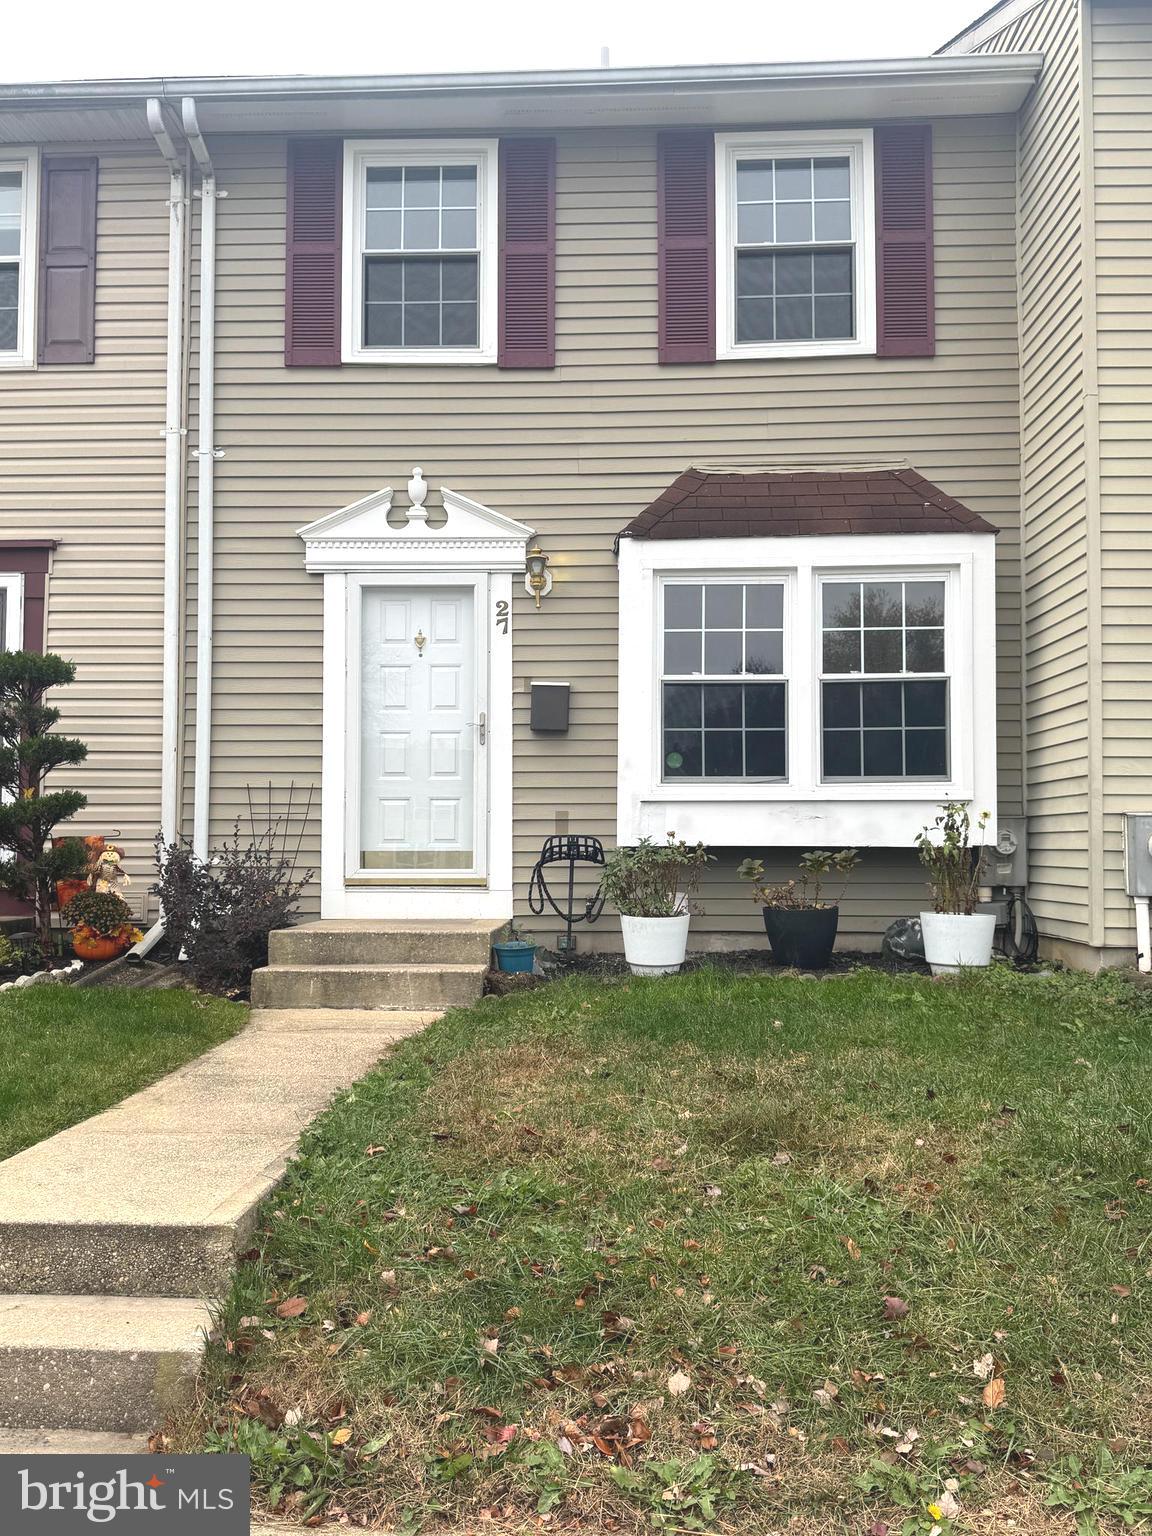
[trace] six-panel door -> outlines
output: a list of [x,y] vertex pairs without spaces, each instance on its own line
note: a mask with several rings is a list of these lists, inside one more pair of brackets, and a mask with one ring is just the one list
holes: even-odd
[[366,587],[363,591],[361,630],[361,712],[360,867],[366,872],[423,874],[472,872],[482,866],[482,851],[477,847],[476,762],[478,727],[474,589],[459,587]]

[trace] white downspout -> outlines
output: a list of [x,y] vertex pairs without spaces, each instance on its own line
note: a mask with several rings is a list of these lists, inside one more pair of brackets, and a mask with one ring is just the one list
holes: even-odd
[[[150,98],[146,105],[147,124],[170,171],[166,355],[164,514],[162,682],[160,830],[165,847],[173,844],[179,835],[178,811],[180,703],[182,534],[183,528],[181,495],[186,428],[183,418],[183,341],[185,246],[187,198],[184,165],[170,135],[159,98]],[[162,912],[141,940],[128,951],[128,960],[141,961],[164,934],[165,920]]]
[[1152,914],[1150,914],[1150,901],[1148,897],[1133,896],[1135,913],[1137,958],[1138,970],[1146,974],[1152,971]]
[[214,436],[214,360],[216,276],[216,206],[218,194],[214,167],[198,123],[195,99],[186,96],[182,101],[182,121],[185,134],[201,174],[201,199],[198,382],[197,576],[196,709],[192,851],[203,860],[208,854],[210,835],[213,669],[214,467],[216,454]]

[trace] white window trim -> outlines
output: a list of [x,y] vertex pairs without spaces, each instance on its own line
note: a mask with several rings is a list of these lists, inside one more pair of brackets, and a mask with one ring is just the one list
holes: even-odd
[[[629,844],[646,835],[662,838],[668,830],[721,847],[780,845],[907,847],[945,799],[968,800],[996,815],[996,739],[994,711],[986,705],[995,698],[995,549],[990,535],[926,534],[694,540],[622,539],[620,551],[620,655],[634,659],[619,710],[618,841]],[[745,579],[787,577],[786,608],[792,636],[788,678],[787,782],[661,781],[659,588],[665,576],[738,574]],[[946,657],[949,664],[950,778],[943,780],[824,782],[821,776],[819,681],[820,650],[819,589],[823,577],[928,579],[947,578]]]
[[[672,571],[663,572],[657,577],[656,649],[655,654],[658,716],[656,751],[656,776],[668,787],[712,785],[736,786],[743,789],[750,785],[779,786],[789,781],[789,719],[794,633],[791,621],[794,599],[792,573],[788,571],[778,573],[759,571],[753,573],[736,569],[731,571],[707,571],[708,584],[749,584],[755,582],[772,583],[781,587],[783,620],[782,641],[782,671],[778,674],[742,674],[729,677],[701,674],[699,679],[665,674],[663,667],[664,621],[664,592],[669,583],[685,582],[693,573]],[[780,778],[746,780],[742,778],[664,778],[662,689],[666,679],[673,682],[729,682],[738,684],[764,682],[782,683],[785,688],[785,774]],[[707,631],[702,629],[705,646]]]
[[[498,141],[494,139],[417,140],[387,139],[344,142],[342,261],[342,360],[346,363],[360,363],[449,366],[491,364],[497,362],[498,294]],[[478,282],[478,346],[471,348],[375,348],[362,345],[363,251],[366,169],[377,164],[436,165],[450,162],[477,165],[479,265]]]
[[[815,573],[812,621],[814,628],[814,673],[817,696],[815,709],[816,761],[822,784],[831,791],[877,786],[887,789],[890,784],[947,788],[955,777],[954,765],[957,681],[952,666],[962,660],[957,640],[957,618],[962,600],[958,567],[918,565],[901,569],[821,570]],[[825,683],[941,681],[948,685],[949,707],[947,725],[947,741],[951,774],[943,776],[908,777],[890,781],[879,778],[838,778],[825,776],[823,770],[823,687]],[[945,585],[944,666],[943,671],[928,673],[827,673],[823,667],[822,587],[826,582],[856,581],[941,581]]]
[[3,650],[12,651],[24,649],[24,575],[19,572],[0,572],[0,590],[4,591],[7,597],[4,630],[2,638]]
[[23,172],[23,198],[21,232],[18,344],[15,352],[0,352],[0,369],[35,368],[37,353],[37,316],[36,307],[39,252],[39,157],[36,149],[20,150],[4,150],[0,155],[0,170]]
[[[876,288],[876,253],[873,133],[871,128],[755,133],[716,134],[716,275],[717,355],[718,359],[808,357],[875,354],[877,345]],[[736,163],[741,158],[846,154],[850,159],[852,216],[855,241],[854,283],[856,338],[815,341],[738,343],[735,338]]]

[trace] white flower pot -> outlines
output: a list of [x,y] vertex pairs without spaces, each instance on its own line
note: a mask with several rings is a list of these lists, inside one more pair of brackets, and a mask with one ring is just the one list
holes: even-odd
[[659,976],[678,972],[685,959],[690,920],[690,913],[677,916],[651,918],[620,915],[625,955],[632,972],[637,975]]
[[976,913],[971,915],[922,912],[920,916],[925,955],[934,975],[955,974],[964,968],[985,967],[990,964],[996,923],[995,914]]

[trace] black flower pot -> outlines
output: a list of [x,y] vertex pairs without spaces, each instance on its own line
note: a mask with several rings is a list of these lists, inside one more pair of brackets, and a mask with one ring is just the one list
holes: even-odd
[[763,917],[774,961],[780,965],[804,969],[822,969],[829,964],[837,932],[839,908],[834,905],[820,908],[789,909],[764,907]]

